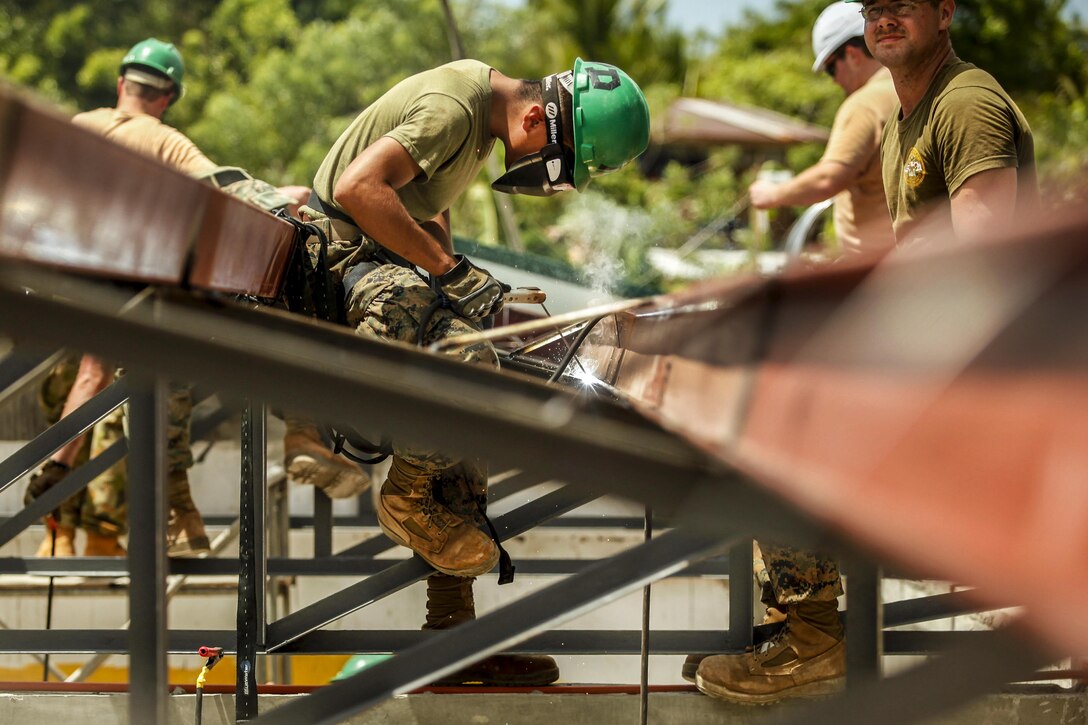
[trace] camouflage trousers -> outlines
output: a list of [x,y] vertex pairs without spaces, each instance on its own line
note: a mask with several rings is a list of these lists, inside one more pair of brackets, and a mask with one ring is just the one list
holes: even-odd
[[[121,535],[127,531],[127,472],[125,460],[121,460],[90,481],[86,488],[64,501],[58,509],[58,524],[70,528],[79,527],[103,536]],[[187,470],[193,463],[190,445],[190,423],[192,408],[191,392],[187,386],[173,385],[168,400],[168,439],[167,462],[170,473]],[[51,426],[58,421],[78,373],[80,356],[71,356],[55,366],[44,380],[39,391],[39,402]],[[74,463],[75,468],[95,457],[126,436],[124,411],[127,406],[121,406],[97,423],[86,438]],[[168,496],[172,501],[177,493],[171,489],[184,487],[184,495],[188,495],[189,488],[184,478],[170,475]]]
[[[346,306],[347,323],[361,336],[416,345],[420,326],[427,311],[437,297],[427,283],[412,270],[388,263],[363,274],[347,293]],[[482,514],[486,507],[486,465],[480,461],[433,450],[407,441],[397,441],[393,443],[394,455],[434,473],[434,496],[455,513],[483,525]],[[427,345],[456,336],[479,332],[478,326],[446,309],[435,310],[427,322],[423,343]],[[498,367],[498,357],[490,343],[479,343],[461,348],[447,348],[448,354],[465,362]]]
[[793,604],[804,601],[832,601],[843,593],[841,578],[835,560],[821,554],[793,547],[766,542],[759,542],[764,567],[761,573],[757,565],[757,578],[763,589],[762,602],[768,606]]

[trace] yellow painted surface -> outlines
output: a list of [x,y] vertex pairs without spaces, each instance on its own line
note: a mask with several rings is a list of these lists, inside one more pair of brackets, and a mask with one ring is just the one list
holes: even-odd
[[[289,656],[292,682],[274,684],[313,685],[326,685],[340,670],[349,657],[345,655],[314,655],[310,656]],[[0,681],[13,682],[42,682],[43,666],[37,662],[29,662],[21,668],[0,668]],[[236,667],[234,658],[228,656],[219,662],[205,677],[206,684],[227,685],[235,684]],[[86,681],[98,683],[127,683],[129,679],[128,667],[122,666],[112,666],[107,663],[96,670]],[[203,664],[203,659],[193,656],[193,667],[173,667],[169,669],[168,681],[172,684],[194,684]],[[54,656],[51,660],[51,665],[67,675],[79,668],[83,662],[57,660]]]

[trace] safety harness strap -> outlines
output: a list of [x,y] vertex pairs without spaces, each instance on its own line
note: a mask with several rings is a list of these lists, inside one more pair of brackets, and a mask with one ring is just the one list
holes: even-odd
[[[311,191],[307,206],[312,208],[324,214],[331,219],[350,225],[362,235],[362,231],[358,226],[354,219],[335,207],[323,201],[315,191]],[[396,265],[415,270],[415,265],[405,258],[394,253],[376,242],[374,243],[378,250],[374,254],[375,258],[382,262]]]

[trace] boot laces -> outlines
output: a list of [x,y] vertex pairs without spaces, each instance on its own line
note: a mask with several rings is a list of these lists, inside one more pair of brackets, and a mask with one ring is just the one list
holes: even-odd
[[759,651],[761,654],[765,654],[780,644],[784,638],[788,631],[788,626],[783,626],[759,646]]
[[441,532],[448,528],[452,525],[452,516],[450,512],[438,504],[435,500],[432,495],[428,493],[419,500],[419,510],[427,526]]

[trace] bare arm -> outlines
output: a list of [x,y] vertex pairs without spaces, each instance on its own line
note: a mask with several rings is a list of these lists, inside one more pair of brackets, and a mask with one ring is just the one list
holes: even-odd
[[847,187],[858,176],[858,170],[838,162],[830,161],[821,161],[805,170],[792,179],[781,184],[777,184],[764,180],[757,180],[748,188],[753,207],[764,209],[785,206],[801,206],[815,203],[830,198]]
[[[113,379],[113,369],[107,367],[101,359],[85,353],[81,359],[77,376],[66,400],[61,417],[66,417],[107,387]],[[53,454],[52,459],[69,467],[73,465],[86,433],[84,433],[72,440]]]
[[334,200],[359,224],[361,229],[384,247],[418,265],[432,275],[440,275],[450,270],[456,264],[449,239],[449,218],[447,212],[421,225],[409,215],[396,192],[423,171],[399,142],[389,138],[381,138],[366,149],[350,163],[338,180],[333,191]]
[[429,234],[436,239],[439,243],[449,254],[453,255],[452,239],[450,217],[450,212],[448,209],[428,221],[420,223],[420,226]]
[[951,197],[951,213],[953,226],[957,239],[970,242],[982,240],[1007,227],[1014,219],[1017,194],[1017,168],[1001,168],[980,172],[965,180]]

